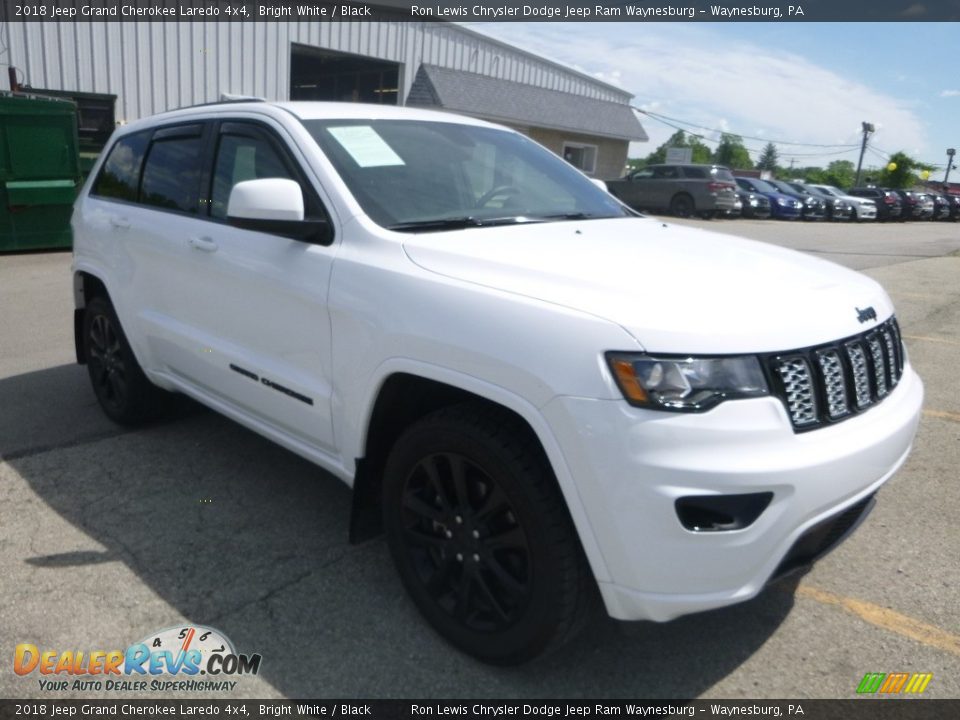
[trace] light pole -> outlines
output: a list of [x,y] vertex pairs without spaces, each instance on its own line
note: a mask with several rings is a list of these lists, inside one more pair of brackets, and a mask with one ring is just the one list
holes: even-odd
[[948,183],[949,174],[953,164],[953,159],[955,155],[955,148],[948,148],[946,152],[948,159],[944,180],[945,187]]
[[862,128],[863,136],[860,155],[857,168],[855,186],[859,186],[860,184],[862,164],[868,138],[870,133],[874,132],[874,127],[871,123],[863,121],[862,124]]

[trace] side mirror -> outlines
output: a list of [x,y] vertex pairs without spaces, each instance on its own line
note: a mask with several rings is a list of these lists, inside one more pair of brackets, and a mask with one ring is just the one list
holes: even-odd
[[330,226],[325,219],[305,219],[303,192],[299,184],[292,180],[281,178],[265,178],[240,182],[233,186],[228,200],[227,221],[230,225],[243,229],[279,235],[300,241],[319,244],[328,244],[331,239]]
[[608,188],[606,184],[603,180],[595,178],[590,178],[590,181],[596,186],[605,192],[608,192]]

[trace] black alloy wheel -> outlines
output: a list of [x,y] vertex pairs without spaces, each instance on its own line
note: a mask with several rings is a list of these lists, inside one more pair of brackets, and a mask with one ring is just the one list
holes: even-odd
[[132,425],[151,419],[162,407],[165,394],[148,380],[137,362],[119,322],[115,311],[109,301],[102,297],[95,297],[88,304],[84,312],[83,335],[84,355],[94,392],[104,412],[115,422]]
[[419,579],[436,605],[467,628],[482,632],[500,631],[510,626],[529,604],[531,584],[530,552],[526,536],[507,497],[485,470],[460,453],[438,453],[423,457],[409,473],[403,493],[404,536]]
[[109,315],[101,313],[92,317],[88,339],[88,361],[90,373],[96,394],[102,403],[113,412],[118,412],[127,405],[129,398],[127,379],[128,372],[121,349],[119,332]]
[[579,630],[590,612],[597,590],[559,489],[534,434],[513,416],[492,406],[468,403],[437,410],[411,425],[396,442],[384,469],[383,516],[389,547],[402,582],[423,616],[444,638],[462,650],[486,662],[503,665],[520,663],[561,645]]

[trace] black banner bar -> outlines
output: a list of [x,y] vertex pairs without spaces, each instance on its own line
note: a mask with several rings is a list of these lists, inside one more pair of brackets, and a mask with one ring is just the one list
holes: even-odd
[[672,22],[813,22],[836,21],[869,22],[943,22],[960,20],[960,0],[919,3],[911,0],[791,0],[787,2],[755,0],[445,0],[373,0],[366,2],[355,0],[183,0],[0,0],[0,21],[179,21],[256,22],[295,20],[318,21],[452,21],[475,22],[554,21]]
[[236,700],[125,700],[121,698],[105,700],[0,700],[0,719],[53,718],[238,718],[374,718],[378,720],[405,720],[465,718],[481,720],[508,720],[512,718],[559,720],[608,717],[659,718],[752,718],[800,718],[807,720],[936,720],[960,717],[960,699],[887,698],[862,697],[848,700],[667,700],[647,701],[595,700],[531,700],[527,701],[473,700]]

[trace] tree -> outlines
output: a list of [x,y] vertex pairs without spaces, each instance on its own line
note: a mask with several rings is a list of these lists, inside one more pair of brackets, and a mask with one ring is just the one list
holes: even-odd
[[848,188],[852,187],[855,181],[856,172],[853,162],[846,160],[835,160],[830,163],[822,174],[822,182],[840,188]]
[[688,136],[683,130],[678,130],[664,143],[642,161],[642,165],[661,163],[665,162],[667,149],[673,147],[692,148],[692,163],[711,163],[711,149],[696,136]]
[[[901,151],[892,154],[889,159],[889,163],[879,174],[879,184],[886,187],[897,188],[908,188],[921,182],[917,172],[925,170],[929,171],[933,168],[912,158]],[[890,170],[890,165],[895,165],[894,169]]]
[[714,154],[714,160],[717,164],[726,166],[733,169],[750,169],[754,166],[740,136],[726,133],[723,133],[719,144]]
[[777,171],[778,153],[776,146],[770,141],[764,148],[756,165],[757,169],[771,171]]

